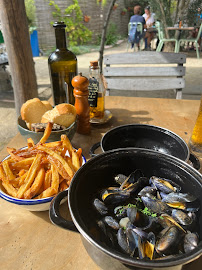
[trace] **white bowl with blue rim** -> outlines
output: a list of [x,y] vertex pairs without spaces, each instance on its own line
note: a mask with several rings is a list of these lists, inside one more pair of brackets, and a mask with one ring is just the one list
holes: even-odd
[[[27,210],[32,211],[44,211],[49,210],[50,205],[52,200],[54,197],[54,196],[49,197],[40,199],[21,199],[15,198],[7,194],[3,186],[2,187],[2,183],[0,180],[0,197],[5,200],[9,202],[20,206]],[[84,156],[82,154],[82,161],[83,159],[82,165],[87,162]],[[68,200],[66,196],[61,202],[61,204]],[[9,154],[7,157],[2,160],[2,161],[9,158],[10,156]],[[23,149],[28,148],[26,147],[22,148],[20,149]]]

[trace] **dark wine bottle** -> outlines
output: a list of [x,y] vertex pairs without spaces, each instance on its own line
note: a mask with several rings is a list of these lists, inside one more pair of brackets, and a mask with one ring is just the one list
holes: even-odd
[[53,99],[55,105],[62,103],[69,103],[74,105],[75,99],[73,93],[73,87],[71,83],[72,79],[77,75],[77,58],[72,52],[67,49],[66,44],[65,29],[66,25],[62,22],[56,22],[52,25],[55,29],[56,45],[56,50],[49,55],[48,62],[51,84]]

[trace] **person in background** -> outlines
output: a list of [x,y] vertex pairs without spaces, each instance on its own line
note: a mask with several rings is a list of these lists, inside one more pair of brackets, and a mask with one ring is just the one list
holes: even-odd
[[[197,10],[197,13],[195,15],[196,17],[194,25],[195,26],[194,30],[191,31],[188,37],[189,38],[193,38],[195,39],[197,37],[200,25],[202,22],[202,15],[200,6]],[[194,49],[194,45],[192,42],[190,49],[190,50],[194,50],[195,48]],[[198,42],[198,43],[200,47],[201,41],[201,37]],[[201,36],[202,38],[202,34],[201,32]]]
[[130,22],[139,22],[143,24],[143,28],[147,27],[145,25],[145,21],[144,17],[140,15],[141,13],[141,7],[140,5],[136,5],[135,7],[134,5],[134,14],[132,17],[131,15]]
[[[137,22],[138,22],[142,23],[143,29],[146,28],[146,23],[144,17],[140,15],[141,13],[141,7],[138,3],[135,7],[134,5],[134,14],[135,15],[131,16],[130,21],[130,23]],[[133,34],[133,30],[131,27],[129,34],[129,39],[130,37],[130,35]],[[132,48],[134,45],[135,44],[132,44]],[[142,39],[142,34],[141,37]],[[138,46],[139,48],[139,43]]]
[[[144,19],[145,17],[146,24],[146,28],[148,29],[152,27],[154,25],[155,21],[154,15],[155,14],[151,13],[150,8],[148,5],[145,9],[145,13],[143,15]],[[151,48],[150,45],[151,41],[154,37],[155,36],[155,32],[150,30],[148,30],[147,32],[146,30],[145,39],[145,49],[149,49]]]

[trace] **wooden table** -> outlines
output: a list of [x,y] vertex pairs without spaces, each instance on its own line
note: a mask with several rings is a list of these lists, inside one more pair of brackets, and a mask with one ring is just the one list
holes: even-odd
[[177,39],[179,40],[181,36],[182,31],[187,30],[187,31],[191,31],[195,29],[195,27],[167,27],[167,30],[176,30],[177,32]]
[[[30,212],[6,201],[0,198],[0,211],[1,215],[0,220],[0,237],[1,241],[0,250],[0,261],[1,269],[23,270],[26,269],[40,270],[44,269],[98,270],[99,269],[91,259],[85,250],[82,244],[79,233],[74,233],[55,226],[49,221],[48,211],[42,212]],[[119,125],[135,123],[151,124],[160,126],[171,130],[176,133],[188,142],[197,116],[199,105],[199,101],[143,98],[123,97],[111,97],[106,97],[106,108],[112,112],[113,117],[108,123],[98,126],[92,126],[91,134],[87,136],[76,134],[72,142],[75,147],[82,147],[85,157],[89,158],[89,149],[92,144],[99,141],[105,132],[114,127]],[[26,145],[24,140],[19,134],[9,142],[8,146],[17,148]],[[199,266],[202,262],[201,258],[193,263],[183,267],[183,269],[200,269]],[[61,213],[67,218],[69,215],[66,202],[61,208]],[[7,155],[6,149],[3,149],[0,154],[1,159]]]

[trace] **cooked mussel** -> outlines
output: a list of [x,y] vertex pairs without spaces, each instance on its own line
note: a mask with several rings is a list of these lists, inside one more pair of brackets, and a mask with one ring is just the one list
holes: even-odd
[[198,236],[194,233],[191,233],[189,230],[185,236],[184,241],[184,250],[186,253],[191,251],[196,248],[199,242]]
[[172,212],[172,216],[179,224],[183,225],[187,226],[185,225],[190,225],[192,222],[192,220],[190,216],[186,213],[181,210],[179,210],[173,209]]
[[176,184],[170,180],[169,179],[159,178],[155,176],[152,176],[150,179],[150,181],[154,186],[155,187],[161,191],[165,193],[168,193],[180,191],[181,188]]
[[102,199],[104,203],[109,204],[113,204],[111,205],[126,201],[130,196],[130,192],[129,192],[122,190],[117,190],[113,192],[112,193],[109,189],[105,190],[102,194]]
[[163,202],[157,199],[153,199],[149,197],[142,196],[141,199],[143,202],[145,206],[146,207],[152,211],[154,213],[160,213],[158,214],[165,213],[169,209],[167,205]]
[[165,195],[162,199],[162,201],[168,203],[187,202],[192,202],[196,200],[195,196],[192,195],[187,193],[178,193],[172,192],[170,193]]
[[160,238],[157,242],[155,247],[157,252],[161,254],[165,254],[167,255],[172,254],[173,251],[176,250],[177,247],[180,240],[180,235],[179,231],[176,226],[171,226]]
[[144,196],[148,196],[148,194],[151,194],[155,196],[156,195],[156,191],[157,191],[155,187],[145,186],[147,187],[145,187],[142,189],[141,190],[138,194],[138,196],[141,196],[139,197]]
[[93,204],[96,210],[102,215],[106,215],[108,213],[108,209],[104,203],[97,198],[95,200],[94,198]]
[[119,223],[111,216],[105,216],[103,219],[104,222],[110,227],[115,230],[117,230],[121,227],[119,227]]
[[129,175],[121,185],[120,188],[121,189],[129,188],[132,184],[136,183],[139,179],[139,178],[144,176],[141,170],[138,169],[136,170]]

